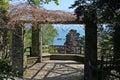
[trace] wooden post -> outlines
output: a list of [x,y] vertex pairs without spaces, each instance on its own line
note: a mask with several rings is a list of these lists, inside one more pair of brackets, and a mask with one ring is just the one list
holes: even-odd
[[17,24],[15,24],[15,25],[12,38],[12,68],[17,71],[18,71],[19,75],[22,76],[23,76],[24,68],[24,38],[23,33],[24,35],[23,31],[23,27]]

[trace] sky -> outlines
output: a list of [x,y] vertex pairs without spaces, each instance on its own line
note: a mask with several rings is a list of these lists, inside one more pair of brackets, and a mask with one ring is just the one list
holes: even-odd
[[72,5],[70,4],[73,4],[75,0],[59,0],[59,5],[57,5],[52,1],[48,4],[43,4],[42,6],[47,9],[50,10],[63,10],[67,12],[74,12],[74,9],[70,9],[68,8]]
[[[67,12],[74,12],[74,9],[70,9],[68,8],[72,5],[70,4],[73,4],[75,0],[59,0],[59,5],[57,5],[53,2],[55,1],[52,1],[48,4],[46,4],[40,5],[49,10],[63,10]],[[13,0],[9,3],[16,5],[20,3],[25,2],[25,0]]]

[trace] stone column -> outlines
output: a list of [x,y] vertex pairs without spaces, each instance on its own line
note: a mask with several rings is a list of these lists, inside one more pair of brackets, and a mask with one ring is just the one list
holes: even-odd
[[[115,29],[114,36],[114,66],[116,66],[116,69],[119,69],[120,63],[120,24],[118,23],[117,22],[114,28]],[[120,75],[120,70],[118,70],[118,71]]]
[[19,75],[22,76],[23,76],[24,68],[24,38],[23,33],[24,35],[23,28],[23,27],[17,24],[16,23],[12,34],[13,35],[12,38],[12,68],[17,71],[18,71]]
[[31,52],[30,56],[38,57],[38,61],[41,62],[42,60],[42,34],[41,30],[42,26],[40,25],[33,25],[32,28],[32,54]]
[[38,40],[39,44],[39,60],[37,61],[42,62],[42,29],[43,25],[39,25],[39,42]]
[[85,41],[85,77],[88,78],[84,80],[97,80],[97,27],[93,25],[94,26],[86,26],[86,30],[85,34],[86,32],[85,36],[86,34]]
[[[85,79],[83,80],[98,80],[97,77],[98,79],[97,68],[97,26],[96,19],[97,21],[96,17],[96,13],[95,12],[91,12],[90,14],[85,16],[86,20],[85,18],[85,70],[84,68],[85,72],[84,70],[85,74]],[[92,18],[89,17],[90,15],[91,17]]]

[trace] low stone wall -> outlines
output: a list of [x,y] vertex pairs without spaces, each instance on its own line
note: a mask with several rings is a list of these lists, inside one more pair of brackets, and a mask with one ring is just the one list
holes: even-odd
[[49,58],[52,60],[72,60],[80,62],[84,62],[84,56],[83,55],[71,54],[54,54]]
[[38,59],[38,57],[27,57],[27,64],[30,64],[37,63]]
[[[43,54],[42,57],[42,61],[55,60],[72,60],[84,63],[84,55],[70,54]],[[38,57],[28,57],[27,60],[27,64],[32,64],[38,62]]]
[[42,56],[42,61],[52,60],[51,59],[52,54],[46,53],[45,52]]

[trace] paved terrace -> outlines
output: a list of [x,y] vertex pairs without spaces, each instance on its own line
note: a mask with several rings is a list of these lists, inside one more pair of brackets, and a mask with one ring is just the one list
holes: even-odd
[[38,63],[30,65],[27,67],[26,72],[24,78],[24,80],[83,80],[84,69],[84,65],[78,62],[69,60],[51,60],[47,61],[43,61],[42,63]]

